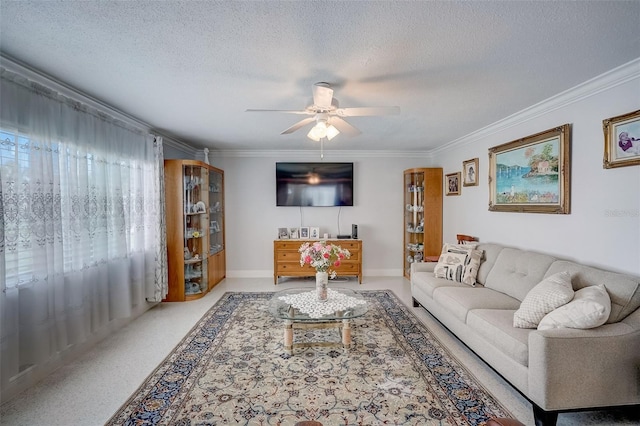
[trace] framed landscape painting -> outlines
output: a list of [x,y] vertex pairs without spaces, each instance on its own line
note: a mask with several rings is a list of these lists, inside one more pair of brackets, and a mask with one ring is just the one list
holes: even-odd
[[570,214],[570,125],[566,124],[521,139],[490,148],[489,153],[489,180],[490,190],[489,211],[495,211]]
[[603,120],[604,142],[605,140],[603,167],[608,168],[636,165],[640,165],[640,109],[633,112]]

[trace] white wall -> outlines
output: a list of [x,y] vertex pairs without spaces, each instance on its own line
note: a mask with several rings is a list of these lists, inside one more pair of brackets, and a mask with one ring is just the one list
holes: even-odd
[[[602,120],[640,109],[640,59],[572,89],[429,153],[385,153],[328,151],[325,156],[325,161],[353,161],[355,165],[355,206],[339,208],[299,208],[275,206],[275,161],[320,161],[319,152],[300,151],[296,152],[210,153],[212,164],[225,170],[226,210],[227,276],[273,276],[273,243],[279,227],[320,226],[322,234],[350,233],[351,223],[359,224],[359,237],[363,239],[363,266],[365,275],[402,275],[403,200],[402,171],[414,167],[443,167],[445,174],[460,171],[464,160],[479,157],[479,187],[462,187],[461,196],[444,196],[444,242],[453,242],[457,233],[474,235],[484,242],[495,242],[530,250],[543,252],[601,268],[640,275],[640,165],[604,170],[602,164],[604,148]],[[572,124],[571,165],[571,213],[567,215],[497,212],[488,212],[488,148],[565,124]]]
[[[478,236],[480,241],[501,243],[516,247],[545,252],[594,266],[640,275],[640,165],[603,170],[604,142],[602,120],[640,109],[640,62],[636,61],[632,79],[622,84],[617,83],[615,76],[606,76],[604,87],[596,81],[589,82],[588,89],[580,88],[581,95],[562,95],[521,114],[523,118],[511,117],[509,121],[513,126],[503,125],[501,130],[485,136],[477,134],[458,141],[455,148],[446,149],[434,154],[434,166],[442,166],[445,174],[462,170],[462,161],[479,157],[479,187],[463,187],[461,196],[446,196],[444,202],[444,241],[453,241],[457,232]],[[488,212],[489,191],[488,184],[488,148],[528,136],[567,123],[572,124],[571,187],[571,214],[565,215],[498,212]]]
[[[358,225],[358,237],[363,240],[363,267],[365,276],[402,275],[403,213],[403,171],[409,168],[429,166],[426,156],[393,154],[377,155],[373,153],[353,153],[325,152],[325,161],[339,161],[354,162],[354,207],[276,207],[275,166],[276,161],[320,161],[319,152],[249,153],[242,156],[231,154],[219,156],[212,152],[212,164],[225,171],[227,277],[273,276],[273,240],[277,238],[277,227],[319,226],[321,236],[326,232],[334,236],[339,233],[350,234],[352,222]],[[301,140],[301,144],[309,142]]]

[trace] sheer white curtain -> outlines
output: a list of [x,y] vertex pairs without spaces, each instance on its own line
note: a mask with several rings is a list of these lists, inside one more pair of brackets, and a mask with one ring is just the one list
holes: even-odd
[[166,293],[166,250],[164,220],[162,141],[142,131],[0,67],[0,219],[0,274],[3,278],[0,296],[1,323],[0,350],[2,390],[14,378],[33,368],[39,368],[73,346],[85,341],[115,319],[127,318],[142,304],[161,300]]

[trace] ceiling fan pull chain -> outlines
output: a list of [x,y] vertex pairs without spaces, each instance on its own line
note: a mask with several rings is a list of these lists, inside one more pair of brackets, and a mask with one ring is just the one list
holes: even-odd
[[324,157],[323,150],[323,145],[325,138],[321,138],[320,142],[321,146],[321,159],[325,158]]

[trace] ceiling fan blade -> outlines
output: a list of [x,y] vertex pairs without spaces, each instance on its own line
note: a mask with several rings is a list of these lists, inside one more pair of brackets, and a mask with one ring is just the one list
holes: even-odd
[[315,121],[315,117],[310,117],[302,120],[296,123],[292,126],[280,133],[283,134],[289,134],[294,132],[295,131],[308,124]]
[[333,89],[330,88],[328,83],[315,83],[313,87],[313,101],[315,106],[322,108],[330,108],[332,104],[333,94]]
[[329,122],[341,132],[349,136],[358,136],[362,132],[341,118],[335,116],[331,117]]
[[272,112],[285,113],[303,115],[309,115],[316,114],[312,111],[302,110],[281,110],[261,109],[246,109],[245,112]]
[[374,116],[391,115],[395,115],[400,114],[400,108],[396,106],[391,106],[387,107],[366,107],[344,108],[339,108],[336,110],[336,114],[341,117],[360,116]]

